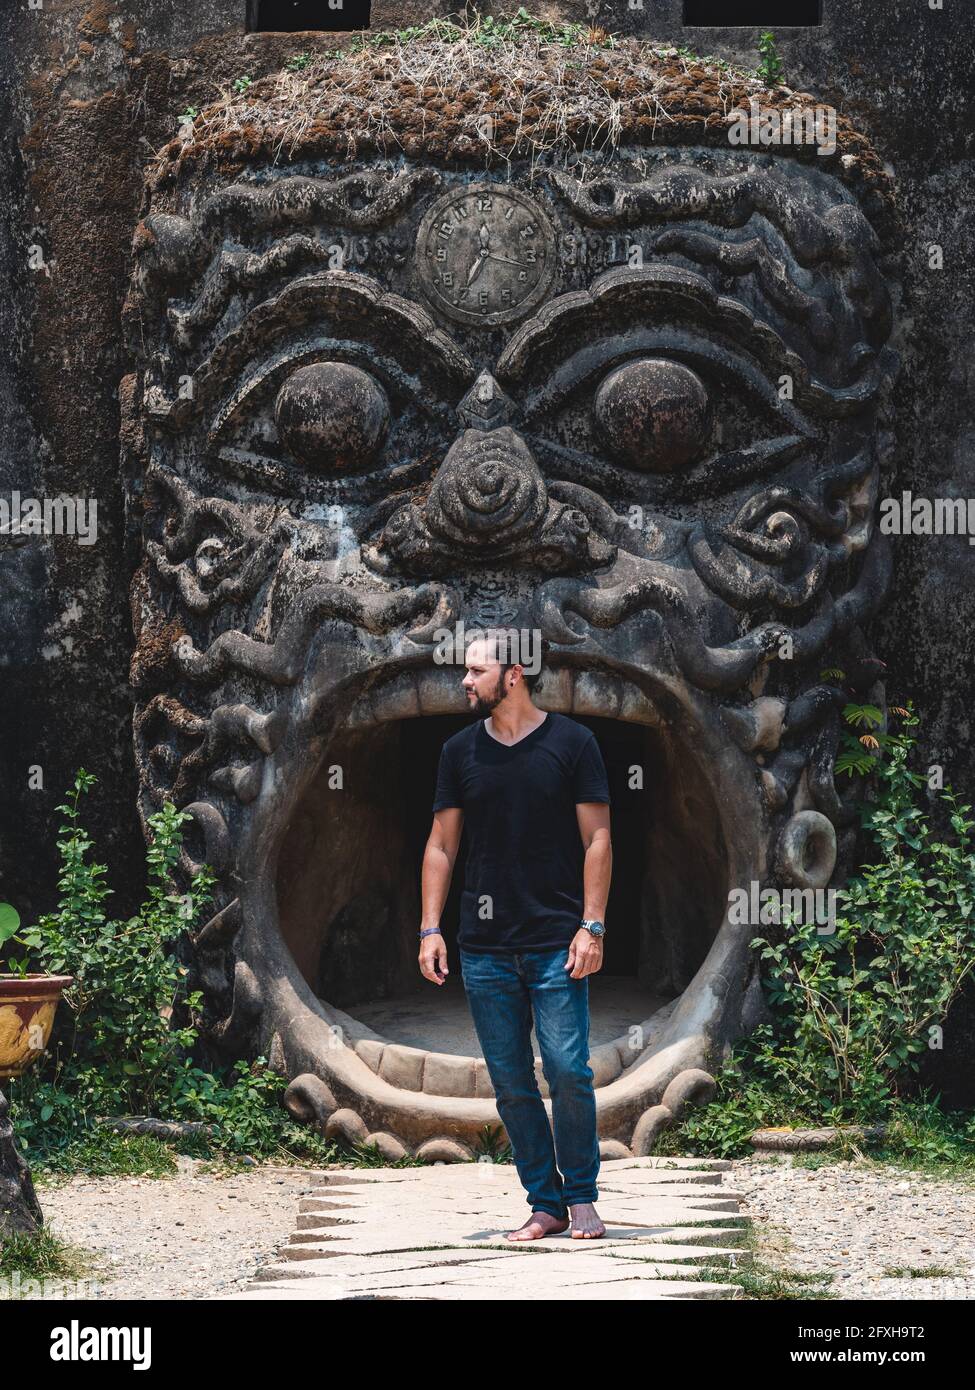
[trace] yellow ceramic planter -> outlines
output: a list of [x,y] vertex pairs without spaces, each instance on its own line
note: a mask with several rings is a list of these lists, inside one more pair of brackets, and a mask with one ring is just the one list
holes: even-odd
[[0,975],[0,1078],[16,1077],[22,1074],[45,1048],[49,1039],[58,1002],[63,991],[73,983],[73,977],[38,974],[29,974],[25,976]]

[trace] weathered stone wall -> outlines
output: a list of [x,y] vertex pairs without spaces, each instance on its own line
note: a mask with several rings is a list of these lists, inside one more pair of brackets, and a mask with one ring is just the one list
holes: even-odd
[[[98,544],[85,548],[69,537],[0,543],[0,661],[4,674],[4,716],[0,724],[0,893],[30,915],[53,902],[55,808],[76,767],[84,765],[102,780],[90,799],[90,821],[121,895],[116,911],[130,909],[141,887],[143,849],[136,816],[128,663],[133,648],[126,586],[139,554],[133,526],[127,524],[119,475],[119,379],[127,368],[119,325],[146,159],[175,134],[180,112],[205,105],[238,76],[271,73],[291,55],[345,42],[337,37],[245,34],[245,0],[205,0],[186,6],[160,5],[157,0],[47,0],[42,10],[4,7],[3,153],[9,212],[0,229],[3,280],[0,375],[0,495],[92,497],[98,499]],[[852,115],[896,173],[905,220],[904,295],[895,342],[904,362],[897,398],[897,456],[887,490],[930,496],[975,496],[971,418],[975,373],[970,354],[973,258],[970,95],[975,47],[960,3],[932,11],[925,0],[824,0],[824,23],[816,29],[776,31],[788,81]],[[873,630],[875,650],[890,664],[889,696],[914,696],[921,710],[924,751],[966,795],[975,790],[967,694],[972,671],[975,554],[964,537],[897,540],[892,596]],[[680,0],[646,0],[645,9],[569,2],[536,7],[543,17],[580,20],[752,64],[758,30],[683,28]],[[373,2],[373,28],[419,23],[452,6]],[[929,270],[928,244],[944,249],[944,270]],[[28,789],[29,768],[42,768],[43,788]],[[518,6],[484,6],[500,16]]]

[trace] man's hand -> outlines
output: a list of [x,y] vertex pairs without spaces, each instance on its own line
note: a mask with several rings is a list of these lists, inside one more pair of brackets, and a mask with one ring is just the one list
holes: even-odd
[[419,963],[421,972],[425,978],[439,985],[443,984],[448,973],[446,944],[442,934],[432,933],[420,940]]
[[[600,970],[603,962],[603,943],[601,939],[593,936],[586,928],[580,928],[570,945],[565,969],[570,971],[570,978],[579,979]],[[431,937],[426,940],[437,939]]]
[[[464,814],[460,807],[448,807],[434,813],[432,828],[425,848],[421,878],[422,910],[419,929],[424,930],[439,926],[461,837]],[[446,944],[439,930],[420,938],[419,967],[423,977],[442,986],[448,973]]]

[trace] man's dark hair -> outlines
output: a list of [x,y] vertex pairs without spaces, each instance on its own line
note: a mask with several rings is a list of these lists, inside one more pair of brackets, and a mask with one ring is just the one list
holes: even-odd
[[[533,674],[523,669],[522,676],[530,696],[533,696],[543,674],[546,660],[550,646],[549,640],[541,637],[538,644],[539,656],[538,670]],[[516,664],[523,664],[508,661],[501,664],[501,678],[503,682],[508,672]],[[492,633],[488,639],[494,644],[495,652],[497,652],[500,633]]]

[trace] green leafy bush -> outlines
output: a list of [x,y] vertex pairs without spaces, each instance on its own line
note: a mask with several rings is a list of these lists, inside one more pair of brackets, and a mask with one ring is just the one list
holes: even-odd
[[197,921],[210,900],[214,877],[207,868],[198,874],[186,896],[171,892],[172,877],[181,849],[180,825],[190,817],[168,804],[148,819],[152,840],[147,851],[148,896],[136,915],[124,921],[108,919],[104,903],[113,891],[105,884],[106,866],[88,860],[94,845],[80,821],[79,800],[97,780],[82,769],[76,776],[73,793],[58,809],[64,817],[58,842],[60,865],[58,910],[39,919],[21,938],[47,972],[74,976],[61,1005],[71,1014],[70,1058],[73,1069],[97,1069],[100,1090],[125,1112],[138,1103],[152,1107],[164,1094],[170,1069],[196,1036],[193,1029],[171,1029],[168,1019],[183,999],[192,1007],[200,1001],[198,993],[187,997],[185,987],[186,969],[167,948]]
[[937,793],[952,835],[945,837],[931,826],[924,794],[926,780],[907,765],[916,741],[906,730],[920,722],[911,711],[904,711],[904,732],[883,734],[882,757],[871,760],[881,787],[876,802],[864,808],[863,821],[873,846],[873,857],[837,896],[835,931],[824,935],[815,922],[785,922],[781,940],[754,939],[764,965],[765,990],[775,1022],[775,1039],[768,1055],[769,1070],[795,1096],[819,1096],[821,1118],[827,1123],[876,1115],[907,1090],[934,1035],[975,965],[975,856],[972,849],[970,806],[961,804],[949,787]]
[[[797,926],[789,915],[775,939],[759,936],[750,944],[760,952],[771,1019],[740,1039],[715,1070],[716,1092],[712,1101],[660,1136],[654,1152],[739,1156],[753,1152],[749,1137],[757,1128],[800,1127],[884,1122],[885,1138],[870,1145],[874,1157],[940,1173],[971,1174],[975,1149],[975,1116],[941,1109],[938,1097],[911,1094],[931,1030],[940,1026],[975,966],[975,867],[968,805],[960,804],[950,787],[939,794],[943,834],[932,827],[925,778],[908,766],[916,741],[908,731],[919,723],[911,704],[887,710],[904,721],[901,732],[888,732],[878,707],[849,703],[842,712],[849,730],[841,741],[848,776],[876,774],[879,792],[861,804],[869,861],[837,896],[836,932],[821,935],[814,921]],[[838,1150],[856,1156],[857,1143],[846,1138],[830,1153],[808,1156],[805,1163],[830,1162]],[[843,671],[825,671],[822,678],[845,679]]]
[[105,883],[106,867],[90,858],[94,846],[82,823],[78,804],[97,779],[82,769],[76,774],[73,792],[61,806],[59,905],[16,939],[32,953],[33,968],[74,977],[61,1002],[59,1041],[20,1078],[10,1083],[11,1115],[29,1160],[62,1167],[65,1147],[91,1146],[96,1116],[149,1114],[163,1119],[199,1121],[217,1126],[213,1147],[235,1153],[331,1152],[332,1146],[293,1122],[279,1101],[286,1084],[260,1057],[254,1064],[238,1062],[222,1077],[193,1064],[189,1054],[199,1034],[193,1026],[173,1027],[172,1016],[196,1010],[202,995],[186,988],[187,971],[173,949],[183,933],[199,925],[212,898],[214,875],[204,866],[184,895],[173,892],[173,875],[181,852],[182,824],[191,818],[168,802],[147,820],[153,837],[147,851],[147,897],[136,915],[124,921],[109,918],[104,904],[113,891]]

